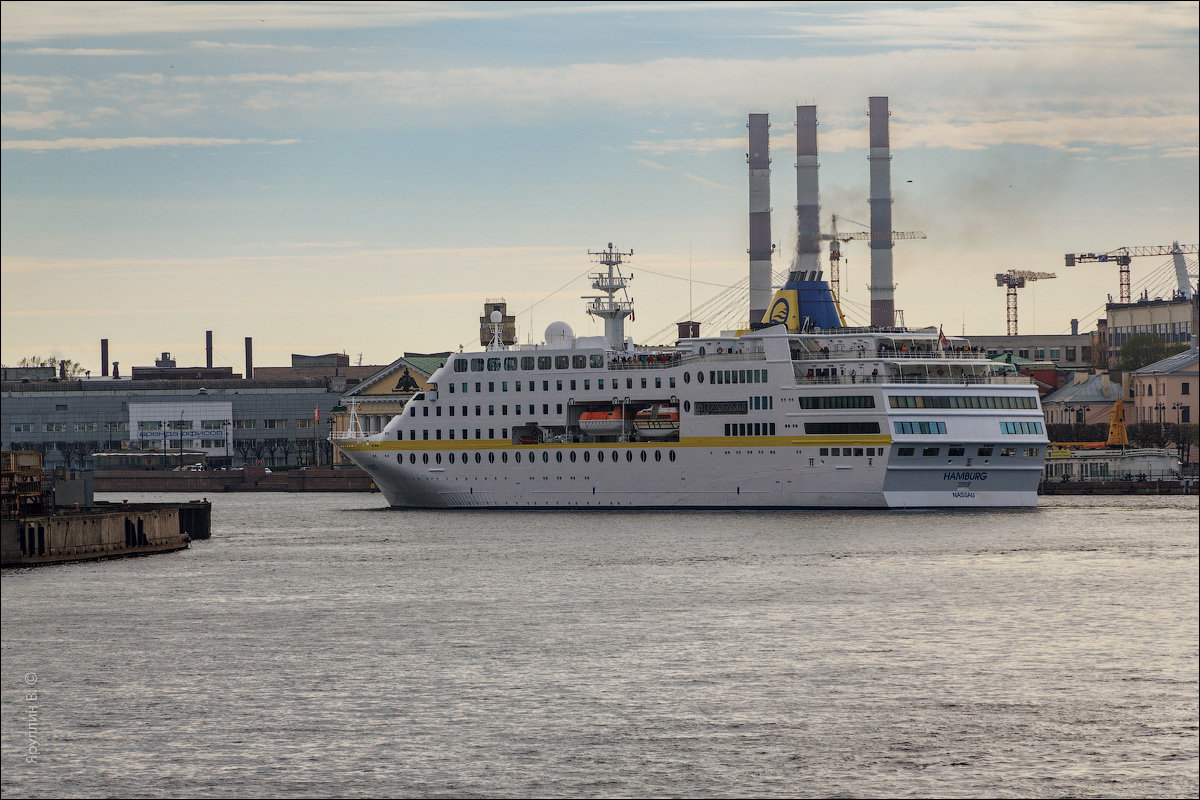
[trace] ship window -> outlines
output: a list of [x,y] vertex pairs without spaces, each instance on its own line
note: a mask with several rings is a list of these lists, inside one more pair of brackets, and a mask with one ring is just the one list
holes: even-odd
[[949,447],[947,455],[951,457],[960,457],[965,455],[965,448],[961,447]]
[[501,366],[501,359],[497,357],[495,358],[488,358],[486,361],[486,368],[488,372],[499,371]]
[[455,455],[452,451],[448,455],[448,459],[450,464],[454,464],[455,462]]
[[423,429],[422,432],[422,439],[424,440],[428,440],[429,438],[429,433],[428,429]]
[[611,459],[614,463],[618,461],[619,453],[615,450],[610,452]]
[[554,369],[565,369],[569,368],[570,362],[569,356],[564,355],[554,356]]
[[603,354],[591,354],[589,357],[590,368],[602,368],[604,365]]
[[854,456],[862,456],[864,455],[863,448],[854,448]]
[[464,358],[454,359],[454,363],[453,367],[454,371],[459,373],[468,371],[468,360]]
[[590,390],[591,388],[591,383],[590,379],[585,379],[583,383],[583,386],[584,390]]
[[668,456],[669,454],[669,461],[674,462],[676,457],[675,452],[674,450],[670,450]]
[[819,455],[824,457],[829,455],[829,448],[820,448],[819,451]]
[[576,380],[572,378],[569,382],[569,387],[571,391],[575,391],[576,389]]
[[429,460],[429,456],[427,452],[422,454],[422,459],[423,463],[428,464]]
[[993,449],[992,447],[980,447],[978,450],[978,456],[983,457],[987,457],[992,455]]
[[495,459],[495,455],[493,452],[489,452],[488,455],[488,459],[489,463],[494,463]]
[[556,461],[560,463],[561,463],[563,459],[563,455],[561,450],[557,451],[556,452]]
[[669,387],[671,388],[675,388],[676,386],[676,379],[673,375],[669,379]]
[[590,461],[590,452],[588,451],[584,451],[583,454],[583,459],[584,463],[589,463]]
[[661,451],[657,450],[654,453],[654,457],[656,462],[660,462],[662,457],[662,455]]
[[503,392],[507,392],[508,390],[508,383],[507,381],[503,381],[502,383],[501,381],[501,391]]
[[475,429],[474,433],[475,433],[474,439],[478,440],[482,438],[481,433],[481,429]]
[[491,404],[489,404],[488,409],[488,415],[491,416],[495,414],[495,406]]
[[684,406],[684,411],[688,413],[691,409],[691,407],[690,400],[685,400],[683,404]]
[[508,462],[508,456],[507,452],[502,452],[501,455],[501,460],[504,464]]
[[644,376],[640,380],[640,388],[644,388],[643,389],[647,388],[647,380]]
[[517,357],[505,357],[503,362],[503,366],[504,370],[509,371],[517,369]]
[[435,453],[435,462],[439,465],[442,461],[442,457],[441,453],[437,453],[436,455]]
[[482,391],[481,386],[482,385],[480,382],[476,382],[475,385],[475,389],[474,389],[476,393],[480,393]]
[[549,391],[549,382],[547,381],[543,381],[542,384],[542,390],[545,391]]
[[631,378],[627,378],[626,381],[626,388],[628,389],[632,389],[633,387],[633,382]]
[[1039,455],[1039,448],[1028,448],[1024,450],[1024,455],[1028,457],[1035,458]]
[[922,456],[927,457],[934,457],[939,456],[940,448],[934,447],[927,447],[922,449]]
[[522,452],[518,451],[514,454],[515,463],[521,463],[522,458],[521,453]]
[[831,456],[840,456],[841,454],[841,448],[832,448],[830,452]]
[[655,387],[656,389],[661,388],[661,378],[656,376],[655,381]]
[[686,372],[683,375],[683,380],[685,384],[689,384],[690,382],[690,373]]
[[601,378],[599,379],[598,380],[598,389],[603,390],[605,387],[605,379]]
[[569,454],[569,459],[572,463],[576,462],[577,456],[576,452],[572,450]]
[[632,462],[633,458],[633,456],[632,451],[626,451],[625,453],[625,457],[627,462]]
[[575,369],[584,369],[587,365],[587,360],[586,355],[578,354],[571,357],[571,366]]
[[648,457],[646,452],[647,451],[643,450],[640,453],[640,458],[642,462],[646,462]]
[[544,463],[549,461],[549,453],[544,451],[542,453],[542,459]]
[[724,427],[725,429],[725,436],[730,436],[731,434],[731,430],[730,432],[731,425],[727,422]]
[[416,460],[416,458],[415,453],[410,453],[409,458],[410,464],[415,464]]
[[551,368],[552,360],[550,356],[537,356],[537,368],[540,370],[546,370]]
[[484,359],[480,358],[472,358],[470,361],[471,371],[483,371],[484,367]]
[[1016,455],[1016,448],[1002,448],[999,454],[1003,457],[1012,456]]
[[561,414],[563,413],[562,409],[562,405],[560,402],[557,406],[556,413]]

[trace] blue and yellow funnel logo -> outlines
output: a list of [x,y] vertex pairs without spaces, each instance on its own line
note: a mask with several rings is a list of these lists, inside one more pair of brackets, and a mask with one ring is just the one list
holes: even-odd
[[798,312],[799,300],[798,293],[794,290],[782,289],[777,292],[769,309],[763,318],[762,323],[770,325],[785,324],[790,331],[799,330],[799,317]]

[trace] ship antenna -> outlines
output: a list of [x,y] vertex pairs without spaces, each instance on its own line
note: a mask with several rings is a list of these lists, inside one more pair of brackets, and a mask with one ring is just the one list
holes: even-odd
[[[620,266],[625,258],[632,257],[633,251],[616,251],[610,241],[605,251],[587,251],[594,259],[608,270],[590,274],[593,288],[608,295],[585,296],[581,299],[591,300],[587,307],[587,313],[601,317],[605,324],[605,336],[611,351],[624,351],[626,347],[624,332],[624,318],[633,316],[633,301],[629,298],[627,290],[628,282],[633,279],[633,275],[626,277],[621,274]],[[616,300],[614,296],[618,292],[623,292],[626,300]]]

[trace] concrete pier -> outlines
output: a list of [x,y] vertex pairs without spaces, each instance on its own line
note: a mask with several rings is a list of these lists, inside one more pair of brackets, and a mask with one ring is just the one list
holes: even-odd
[[211,504],[205,500],[187,503],[153,504],[104,503],[77,510],[59,510],[56,514],[3,519],[0,523],[0,560],[4,568],[33,566],[161,553],[185,549],[193,539],[209,538],[211,534]]

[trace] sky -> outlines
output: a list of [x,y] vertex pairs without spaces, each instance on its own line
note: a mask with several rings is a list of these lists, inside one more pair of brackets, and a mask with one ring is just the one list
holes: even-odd
[[[402,354],[476,347],[483,301],[504,297],[523,341],[539,342],[548,323],[563,319],[581,336],[604,332],[584,311],[591,249],[630,249],[636,319],[626,329],[640,341],[667,341],[675,322],[695,315],[718,326],[739,308],[711,300],[747,277],[747,114],[770,113],[775,269],[786,269],[795,245],[795,105],[818,105],[822,219],[868,220],[867,97],[890,97],[894,228],[928,236],[896,242],[896,304],[909,326],[943,325],[947,333],[1004,334],[1007,304],[994,274],[1021,268],[1057,274],[1020,290],[1020,333],[1066,333],[1073,317],[1088,331],[1119,284],[1115,266],[1064,266],[1063,253],[1199,242],[1200,6],[1190,3],[409,3],[4,2],[2,6],[0,357],[10,367],[25,356],[71,358],[99,375],[101,338],[124,370],[172,351],[181,366],[204,364],[205,331],[213,330],[217,365],[244,368],[244,338],[253,336],[256,366],[287,365],[291,354],[348,353],[353,363],[386,364]],[[869,254],[864,242],[844,245],[843,295],[850,320],[867,321]],[[1134,290],[1171,291],[1164,258],[1133,259]]]

